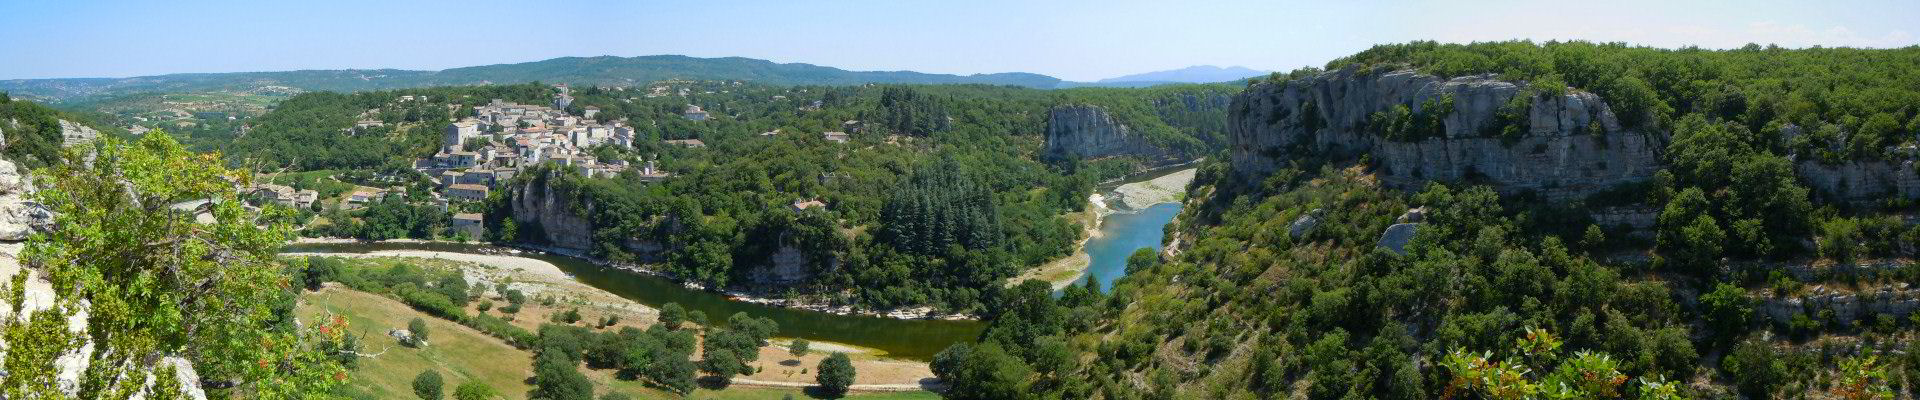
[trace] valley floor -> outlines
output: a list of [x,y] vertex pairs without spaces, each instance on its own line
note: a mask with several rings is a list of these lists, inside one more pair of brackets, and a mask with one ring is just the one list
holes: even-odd
[[[303,295],[298,312],[303,319],[346,317],[366,355],[351,375],[350,386],[358,392],[381,398],[406,398],[411,396],[410,381],[423,370],[435,369],[447,378],[448,388],[467,381],[482,381],[515,397],[532,389],[525,383],[532,374],[532,354],[471,328],[414,310],[398,300],[329,283],[325,289]],[[621,323],[601,329],[616,330],[629,326],[644,329],[657,321],[656,310],[573,280],[549,263],[525,258],[424,251],[385,251],[368,254],[329,254],[356,258],[355,267],[403,261],[425,266],[460,268],[471,282],[488,285],[506,279],[531,298],[556,298],[552,305],[530,300],[513,319],[512,324],[531,330],[550,320],[549,315],[578,307],[586,322],[617,315]],[[873,357],[866,349],[832,343],[813,342],[811,354],[795,359],[786,348],[787,340],[776,339],[760,350],[759,360],[751,364],[761,372],[737,378],[724,390],[700,389],[692,398],[746,399],[794,397],[804,398],[815,380],[813,368],[831,351],[847,352],[853,358],[857,373],[852,398],[936,398],[924,389],[936,384],[927,363]],[[615,391],[647,398],[678,397],[634,382],[614,379],[612,371],[582,369],[594,381],[596,393]],[[403,328],[415,317],[428,321],[431,345],[418,349],[400,346],[386,331]],[[467,312],[500,314],[497,308],[484,312],[470,304]]]

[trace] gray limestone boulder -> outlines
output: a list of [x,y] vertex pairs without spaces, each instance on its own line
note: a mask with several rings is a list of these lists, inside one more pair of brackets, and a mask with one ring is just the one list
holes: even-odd
[[1390,226],[1384,231],[1379,242],[1379,246],[1387,249],[1397,254],[1405,254],[1405,248],[1410,241],[1414,238],[1417,233],[1419,223],[1399,223]]
[[1324,209],[1315,209],[1298,218],[1289,225],[1289,237],[1297,239],[1309,232],[1320,223],[1320,219],[1324,214]]

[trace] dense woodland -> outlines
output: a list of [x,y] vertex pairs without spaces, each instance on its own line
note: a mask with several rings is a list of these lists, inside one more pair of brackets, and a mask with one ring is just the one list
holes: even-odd
[[[1920,317],[1866,313],[1844,320],[1832,308],[1809,306],[1789,320],[1772,320],[1755,311],[1772,299],[1836,293],[1870,299],[1882,290],[1920,285],[1920,267],[1910,262],[1920,237],[1907,199],[1848,205],[1823,201],[1796,178],[1792,163],[1899,160],[1910,155],[1920,119],[1920,48],[1882,50],[1745,48],[1722,51],[1651,49],[1614,44],[1505,42],[1453,45],[1418,42],[1382,46],[1329,63],[1327,70],[1356,65],[1378,72],[1410,67],[1445,76],[1493,73],[1540,90],[1589,90],[1603,95],[1628,124],[1665,139],[1668,168],[1648,181],[1603,192],[1581,201],[1551,204],[1525,194],[1502,197],[1485,186],[1434,183],[1411,193],[1383,189],[1370,177],[1365,160],[1304,157],[1262,182],[1240,182],[1224,162],[1208,162],[1189,189],[1193,200],[1171,229],[1188,245],[1176,256],[1138,252],[1110,294],[1074,287],[1053,299],[1037,281],[989,299],[991,325],[979,344],[955,345],[933,363],[954,398],[1654,398],[1791,397],[1876,398],[1920,394]],[[1602,205],[1659,209],[1657,226],[1647,231],[1596,225],[1585,211]],[[1413,207],[1425,207],[1425,221],[1403,255],[1378,247],[1382,231]],[[1411,114],[1375,125],[1380,135],[1418,141],[1422,123]],[[1318,222],[1297,237],[1291,224],[1311,214]],[[1309,69],[1268,78],[1294,80],[1322,70]],[[1788,273],[1790,265],[1812,265],[1810,274]]]

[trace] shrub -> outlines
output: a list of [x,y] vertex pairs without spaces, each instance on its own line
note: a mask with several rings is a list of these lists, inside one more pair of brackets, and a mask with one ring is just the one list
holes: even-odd
[[498,392],[491,387],[479,382],[470,381],[457,386],[453,397],[457,400],[491,400],[499,397]]
[[424,400],[440,400],[443,396],[443,387],[444,383],[442,377],[435,371],[430,369],[418,374],[411,384],[414,393],[420,398]]

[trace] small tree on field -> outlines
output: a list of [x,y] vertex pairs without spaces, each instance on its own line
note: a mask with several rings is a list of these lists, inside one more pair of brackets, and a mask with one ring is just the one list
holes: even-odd
[[408,325],[408,330],[409,336],[404,344],[413,347],[422,347],[428,342],[428,329],[423,319],[416,317],[411,320]]
[[826,392],[834,396],[842,395],[848,390],[855,380],[856,372],[848,357],[845,353],[836,352],[819,362],[817,367],[818,373],[816,380]]

